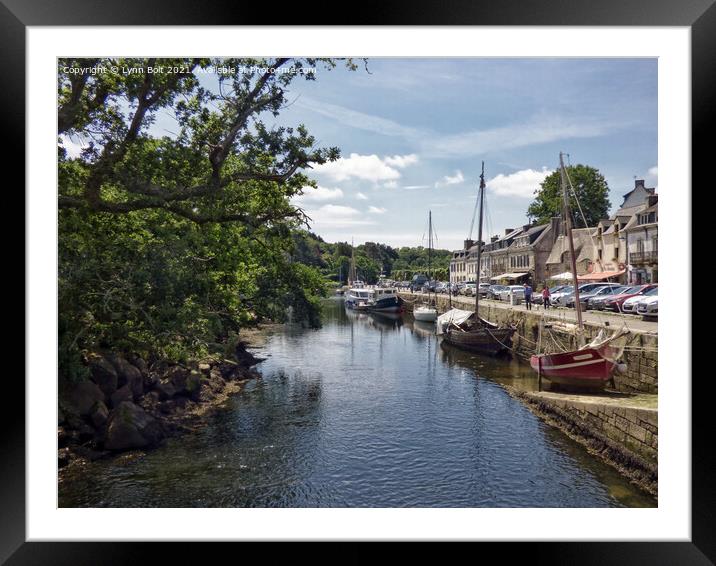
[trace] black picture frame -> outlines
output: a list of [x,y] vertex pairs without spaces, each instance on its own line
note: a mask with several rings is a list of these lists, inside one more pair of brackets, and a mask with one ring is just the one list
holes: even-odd
[[[700,181],[708,187],[706,169],[710,162],[706,137],[713,131],[716,91],[716,0],[600,0],[574,0],[567,2],[545,0],[455,1],[448,5],[432,0],[420,0],[385,2],[365,1],[356,9],[339,13],[334,2],[312,2],[310,12],[301,4],[285,4],[268,14],[263,3],[156,1],[62,0],[0,0],[0,39],[5,79],[0,91],[2,130],[11,143],[5,153],[6,163],[25,163],[25,38],[27,26],[104,25],[187,25],[306,24],[436,25],[688,26],[692,34],[692,131],[693,187]],[[692,382],[692,537],[690,542],[525,543],[518,545],[498,543],[504,560],[524,556],[535,562],[550,561],[571,564],[713,564],[716,560],[716,542],[714,522],[716,503],[711,431],[713,427],[709,407],[709,371]],[[158,547],[147,543],[114,543],[25,542],[25,417],[20,400],[25,398],[25,384],[17,378],[4,380],[4,397],[22,408],[19,413],[0,412],[3,434],[0,473],[0,564],[120,564],[147,558],[148,548]],[[179,555],[183,564],[200,552],[205,563],[209,555],[205,544],[201,550],[186,544],[172,544],[160,548],[165,562]],[[685,364],[685,375],[668,377],[684,381],[691,378],[691,365]],[[24,202],[15,183],[13,188],[24,211]],[[324,22],[315,21],[323,13]]]

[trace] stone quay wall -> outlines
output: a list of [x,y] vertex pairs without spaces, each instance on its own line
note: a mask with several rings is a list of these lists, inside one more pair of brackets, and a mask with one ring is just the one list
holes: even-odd
[[[614,376],[615,390],[623,392],[658,394],[658,335],[635,330],[627,336],[626,345],[623,357],[627,370],[623,373],[615,372]],[[539,336],[539,327],[543,311],[539,310],[528,311],[515,309],[506,304],[492,301],[482,301],[479,306],[481,317],[499,324],[513,324],[518,328],[513,340],[513,353],[525,360],[535,353]],[[557,317],[547,322],[555,323],[542,337],[542,346],[548,346],[553,339],[566,349],[576,348],[576,338],[566,330],[559,328],[559,323],[566,322],[559,319],[559,310],[551,315]],[[474,297],[452,297],[452,307],[468,310],[474,307]],[[450,309],[450,298],[446,295],[436,295],[435,301],[439,313],[443,313]],[[585,335],[587,340],[594,338],[605,326],[593,323],[585,323]],[[405,302],[405,309],[412,312],[413,304],[422,297],[407,293],[399,293]],[[618,318],[607,332],[620,327]]]
[[557,427],[624,474],[653,495],[657,495],[658,473],[658,409],[651,407],[639,407],[634,404],[626,405],[619,400],[541,392],[522,392],[509,388],[510,393],[526,402],[533,411],[549,423]]

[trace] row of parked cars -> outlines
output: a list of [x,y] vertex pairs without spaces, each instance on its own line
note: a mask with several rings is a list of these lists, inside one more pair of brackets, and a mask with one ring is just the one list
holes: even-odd
[[[583,310],[606,310],[630,314],[635,314],[650,318],[658,318],[658,284],[625,285],[612,283],[586,283],[579,286],[579,297],[580,305]],[[550,289],[551,303],[556,306],[575,307],[575,294],[573,285],[565,285]]]

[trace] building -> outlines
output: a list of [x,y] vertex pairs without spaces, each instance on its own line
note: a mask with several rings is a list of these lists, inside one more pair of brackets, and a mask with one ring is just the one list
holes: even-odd
[[495,276],[509,272],[509,254],[508,249],[518,234],[522,232],[522,228],[518,229],[506,228],[503,236],[496,235],[492,237],[490,242],[484,246],[481,261],[481,282],[495,282]]
[[454,251],[450,260],[449,273],[449,280],[451,284],[463,283],[467,281],[472,281],[475,279],[469,279],[467,270],[468,266],[468,261],[470,249],[474,246],[474,241],[469,239],[465,240],[463,249]]
[[[551,251],[545,262],[544,281],[571,281],[571,261],[569,243],[565,235],[560,233],[555,240]],[[589,275],[592,271],[593,259],[597,254],[597,246],[595,238],[596,228],[580,228],[572,230],[572,236],[576,258],[577,275],[580,280]]]
[[593,274],[602,273],[611,280],[626,283],[628,279],[628,267],[627,232],[638,223],[638,217],[649,205],[651,198],[655,197],[655,188],[646,188],[644,180],[636,179],[634,188],[623,196],[623,202],[618,210],[607,220],[600,221],[597,226],[596,238],[597,246],[592,270]]
[[639,284],[658,282],[658,195],[654,194],[648,197],[647,207],[637,213],[635,223],[630,223],[629,227],[625,229],[626,239],[628,283]]

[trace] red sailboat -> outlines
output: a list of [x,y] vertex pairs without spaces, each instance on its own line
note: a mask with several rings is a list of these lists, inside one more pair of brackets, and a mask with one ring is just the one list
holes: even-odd
[[621,365],[618,361],[622,354],[623,348],[616,345],[614,341],[629,331],[621,330],[604,339],[601,334],[590,343],[585,345],[584,340],[583,325],[577,277],[576,259],[572,234],[572,226],[567,189],[566,174],[563,161],[563,154],[560,152],[560,163],[566,235],[568,241],[575,297],[575,307],[577,315],[577,350],[531,355],[530,364],[540,377],[545,377],[554,383],[576,387],[584,387],[592,389],[603,389],[615,371]]

